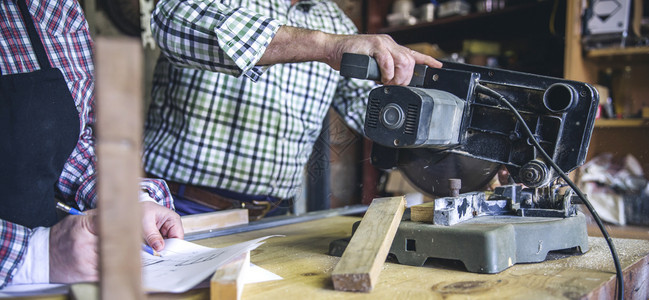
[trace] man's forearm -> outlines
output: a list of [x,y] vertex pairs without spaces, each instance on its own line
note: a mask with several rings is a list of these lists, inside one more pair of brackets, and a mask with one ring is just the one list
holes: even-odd
[[382,75],[381,82],[387,84],[407,85],[410,81],[415,64],[423,64],[433,67],[441,67],[441,63],[429,56],[422,54],[399,45],[388,35],[380,34],[339,35],[287,26],[282,26],[278,30],[259,61],[257,65],[268,65],[280,63],[290,63],[310,61],[317,61],[326,63],[334,69],[339,70],[342,54],[347,52],[372,56],[376,59]]
[[326,40],[330,38],[326,33],[319,31],[312,30],[288,26],[281,26],[271,41],[257,65],[269,65],[283,63],[291,63],[311,61],[315,61],[326,62],[328,47]]

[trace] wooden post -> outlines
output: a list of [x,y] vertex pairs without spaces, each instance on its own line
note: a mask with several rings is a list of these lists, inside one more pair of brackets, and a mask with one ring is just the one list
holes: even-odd
[[136,39],[124,38],[100,38],[95,43],[96,79],[97,142],[96,148],[98,159],[98,200],[100,243],[100,293],[102,299],[143,299],[144,295],[141,280],[141,267],[140,246],[142,242],[140,207],[138,203],[139,183],[141,159],[140,154],[142,130],[142,51],[140,42]]
[[582,1],[567,1],[566,41],[564,56],[564,78],[579,81],[590,83],[596,83],[596,72],[594,72],[595,66],[590,62],[586,61],[582,58],[583,52],[583,48],[581,43],[582,31],[582,22],[581,18],[582,10]]

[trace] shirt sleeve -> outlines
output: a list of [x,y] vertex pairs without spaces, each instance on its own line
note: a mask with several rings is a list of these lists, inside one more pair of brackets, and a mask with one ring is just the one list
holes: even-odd
[[31,230],[28,246],[24,258],[14,274],[12,279],[9,285],[32,284],[46,284],[50,282],[49,277],[49,238],[50,228],[46,227],[38,227]]
[[89,125],[84,128],[75,148],[67,161],[57,184],[57,197],[68,203],[76,203],[79,209],[83,211],[88,209],[95,208],[97,199],[96,194],[96,157],[94,139],[92,132],[92,124],[94,124],[93,114],[91,112],[88,116],[89,121],[87,122]]
[[219,72],[239,77],[243,74],[256,81],[266,68],[254,66],[261,57],[280,26],[279,21],[250,11],[242,7],[230,7],[217,2],[193,0],[161,0],[152,14],[151,23],[152,34],[163,54],[173,63],[180,66]]
[[31,232],[28,228],[4,220],[0,220],[0,289],[6,286],[10,282],[18,267],[24,258],[27,251],[28,242]]
[[347,125],[359,133],[364,134],[363,127],[368,96],[370,91],[379,85],[370,80],[365,80],[349,78],[342,78],[338,83],[338,85],[335,96],[332,103],[332,107],[338,112],[345,121]]
[[[75,202],[81,211],[97,207],[97,196],[96,185],[97,181],[96,170],[96,161],[95,140],[92,134],[92,126],[86,127],[81,135],[76,147],[65,165],[58,182],[57,196],[68,203]],[[171,209],[174,208],[172,198],[167,184],[161,179],[155,179],[145,178],[140,180],[140,189],[146,193],[159,204]],[[90,116],[90,120],[95,119]],[[91,121],[90,124],[95,124]]]
[[[141,180],[140,183],[141,190],[148,196],[148,198],[153,200],[157,203],[166,207],[170,209],[175,209],[171,195],[168,187],[165,181],[161,179],[153,179],[147,178]],[[139,198],[142,200],[142,197]]]

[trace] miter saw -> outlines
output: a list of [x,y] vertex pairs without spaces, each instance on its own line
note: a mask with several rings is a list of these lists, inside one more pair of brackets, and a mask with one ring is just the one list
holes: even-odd
[[[498,273],[515,264],[544,261],[549,251],[587,252],[588,245],[585,216],[577,211],[574,204],[579,201],[572,189],[563,187],[558,179],[584,163],[594,125],[599,96],[595,88],[585,83],[498,69],[449,62],[439,69],[416,65],[410,86],[381,86],[370,91],[364,127],[366,136],[373,141],[371,162],[380,169],[399,169],[411,183],[422,192],[436,197],[433,216],[423,222],[416,222],[406,212],[389,251],[399,263],[421,266],[430,258],[461,261],[469,272]],[[380,80],[377,62],[368,56],[345,53],[341,66],[342,76]],[[514,184],[497,187],[492,193],[484,191],[485,185],[505,166]],[[341,255],[346,245],[345,239],[330,243],[330,255]]]

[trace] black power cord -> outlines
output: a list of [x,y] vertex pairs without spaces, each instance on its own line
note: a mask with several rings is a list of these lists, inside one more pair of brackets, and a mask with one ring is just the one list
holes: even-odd
[[476,92],[493,97],[506,106],[516,117],[521,124],[533,145],[541,153],[544,158],[561,177],[576,193],[592,215],[604,237],[609,247],[612,256],[616,271],[617,285],[617,298],[621,300],[624,299],[624,283],[621,265],[614,245],[612,239],[605,228],[599,216],[584,194],[580,190],[560,168],[544,150],[540,145],[529,128],[520,114],[504,96],[497,92],[481,84],[476,84]]

